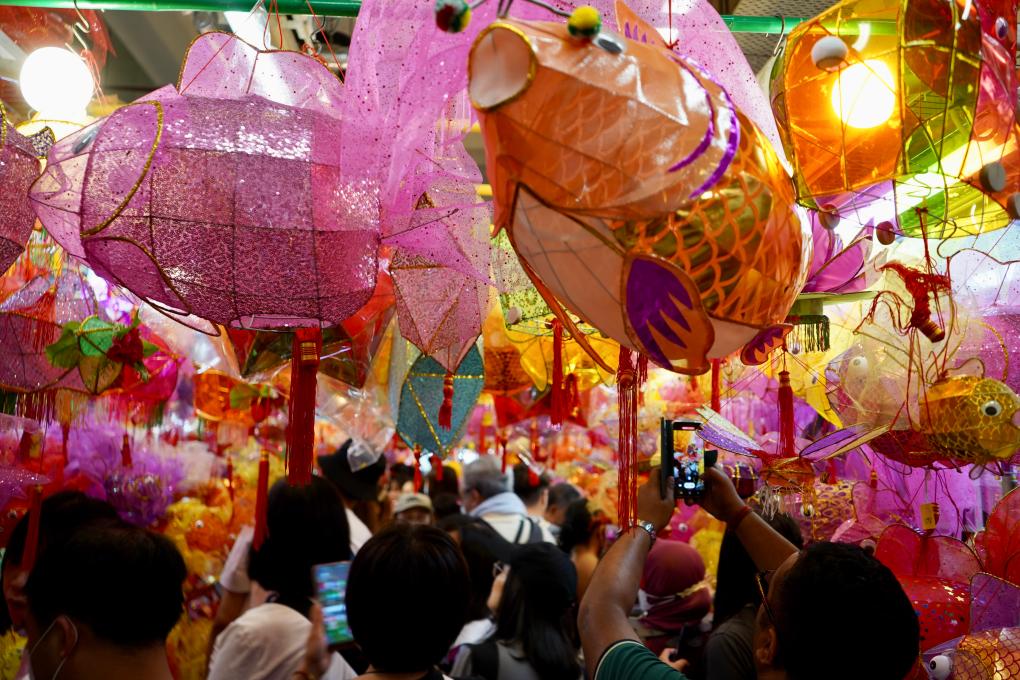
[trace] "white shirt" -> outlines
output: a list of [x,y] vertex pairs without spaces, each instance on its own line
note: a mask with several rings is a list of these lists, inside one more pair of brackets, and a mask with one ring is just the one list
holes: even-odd
[[516,514],[487,513],[480,517],[491,526],[508,542],[520,544],[525,544],[529,542],[531,534],[532,526],[536,526],[540,529],[542,541],[555,544],[556,541],[549,530],[534,518],[527,515]]
[[364,523],[357,516],[351,509],[345,508],[349,529],[350,548],[353,556],[372,536],[372,533]]
[[[312,622],[290,607],[274,603],[265,603],[249,610],[229,625],[216,639],[210,661],[208,680],[289,680],[301,663],[304,656]],[[323,678],[327,680],[352,680],[358,676],[339,655],[334,653],[329,667]]]
[[496,626],[490,618],[487,618],[470,621],[463,626],[455,641],[451,646],[452,650],[462,645],[469,644],[476,644],[482,642],[487,639],[495,632]]

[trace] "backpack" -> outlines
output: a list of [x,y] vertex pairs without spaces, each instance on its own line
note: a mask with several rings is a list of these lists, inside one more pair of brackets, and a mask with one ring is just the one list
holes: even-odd
[[518,530],[512,542],[515,544],[522,544],[521,538],[526,527],[530,527],[530,531],[528,539],[525,543],[530,544],[542,543],[544,539],[541,528],[536,521],[529,516],[521,516]]

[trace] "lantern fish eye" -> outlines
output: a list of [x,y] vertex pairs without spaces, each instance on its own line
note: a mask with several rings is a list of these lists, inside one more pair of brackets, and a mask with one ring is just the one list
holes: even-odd
[[982,414],[988,417],[997,417],[1004,411],[1002,406],[997,400],[989,400],[982,405],[981,410]]
[[945,655],[939,655],[934,657],[929,661],[928,666],[929,674],[932,680],[947,680],[950,676],[953,666],[952,659]]

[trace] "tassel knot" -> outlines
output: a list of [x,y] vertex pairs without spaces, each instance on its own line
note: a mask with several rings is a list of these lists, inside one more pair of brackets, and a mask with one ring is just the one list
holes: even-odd
[[445,430],[450,430],[452,427],[452,413],[454,390],[454,374],[448,370],[444,378],[443,389],[443,400],[438,413],[438,425]]

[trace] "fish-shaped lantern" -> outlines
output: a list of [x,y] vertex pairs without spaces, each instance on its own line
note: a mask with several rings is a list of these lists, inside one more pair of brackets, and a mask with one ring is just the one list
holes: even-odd
[[998,380],[966,375],[946,377],[935,382],[919,397],[916,411],[920,413],[920,419],[874,426],[858,424],[823,437],[803,450],[801,456],[814,460],[831,458],[867,443],[874,451],[898,462],[917,467],[930,467],[938,463],[952,467],[974,464],[981,465],[999,462],[1009,462],[1020,447],[1020,398],[1013,389]]
[[938,0],[900,0],[878,3],[867,0],[844,0],[793,29],[774,68],[770,93],[787,155],[793,164],[799,198],[809,207],[820,208],[845,202],[849,193],[858,209],[877,214],[903,235],[939,238],[977,234],[1001,228],[1019,216],[1020,132],[1016,119],[1017,79],[1015,69],[1017,3],[1013,0],[977,0],[957,3]]
[[769,142],[705,71],[671,52],[661,41],[638,42],[606,32],[580,31],[564,24],[503,18],[482,29],[473,46],[468,65],[469,95],[479,114],[494,200],[496,227],[505,230],[533,284],[581,347],[588,344],[563,307],[609,337],[666,368],[693,375],[708,371],[711,358],[720,358],[748,345],[760,353],[777,344],[788,328],[782,324],[802,285],[811,259],[811,237],[794,210],[794,188]]
[[262,52],[225,33],[207,33],[191,44],[176,86],[165,86],[56,144],[50,151],[47,168],[30,192],[39,219],[59,243],[102,275],[162,309],[183,316],[191,314],[222,325],[254,328],[308,326],[341,321],[365,305],[375,288],[380,235],[377,193],[371,182],[350,182],[342,174],[340,154],[341,121],[335,117],[344,93],[339,79],[313,58],[294,52]]

